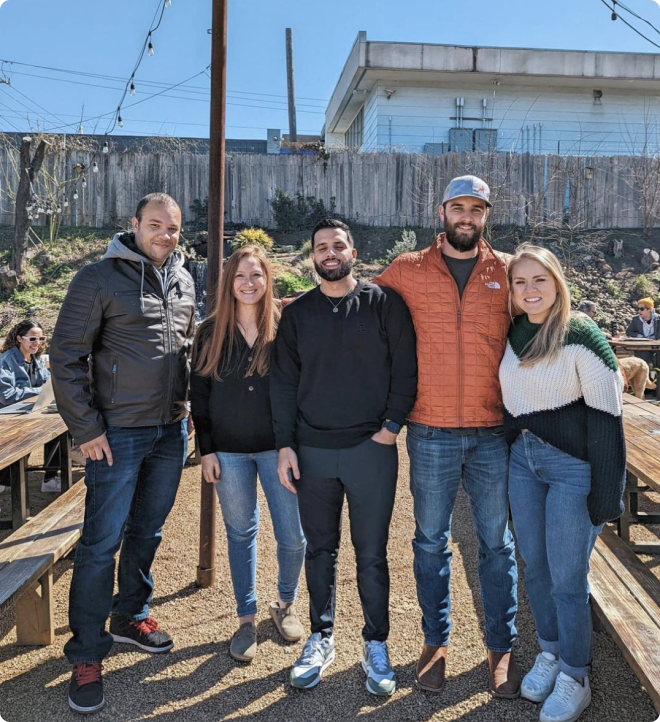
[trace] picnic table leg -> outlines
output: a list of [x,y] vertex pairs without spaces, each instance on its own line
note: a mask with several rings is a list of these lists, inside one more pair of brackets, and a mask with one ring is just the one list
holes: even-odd
[[72,469],[70,452],[71,450],[71,438],[68,431],[60,435],[59,440],[59,451],[61,467],[60,476],[61,474],[61,493],[63,493],[67,490],[70,489],[73,483],[72,478]]
[[48,645],[53,644],[55,637],[52,597],[53,591],[53,571],[51,566],[38,582],[36,586],[26,592],[17,599],[15,607],[16,613],[17,645]]
[[[624,491],[624,512],[617,522],[619,534],[620,538],[626,542],[630,542],[631,498],[631,488],[636,487],[637,479],[627,471],[626,476],[626,485]],[[634,503],[636,511],[637,503],[636,493]]]
[[27,456],[10,465],[9,470],[11,488],[12,508],[12,527],[14,530],[22,526],[27,520],[30,514],[29,503],[29,494],[27,484],[27,475],[26,466]]

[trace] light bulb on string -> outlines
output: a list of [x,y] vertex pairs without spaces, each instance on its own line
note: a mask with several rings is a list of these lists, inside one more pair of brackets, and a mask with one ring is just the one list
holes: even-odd
[[52,208],[48,208],[46,211],[47,216],[48,215],[52,215],[53,212]]
[[105,140],[102,148],[102,152],[105,154],[108,154],[109,152],[109,147],[108,142],[109,141]]
[[165,0],[164,7],[167,8],[171,7],[172,2],[170,1],[172,0]]
[[99,170],[98,165],[96,161],[94,161],[92,165],[92,169],[93,173],[98,173]]
[[135,96],[136,94],[136,88],[134,82],[131,82],[130,87],[130,94],[131,96]]
[[62,209],[59,205],[56,209],[56,213],[60,214],[62,213]]
[[79,191],[75,190],[73,195],[73,199],[76,200],[78,200],[79,196],[78,192]]
[[84,190],[87,186],[87,183],[86,178],[87,177],[83,176],[81,184],[81,186]]
[[611,17],[612,21],[616,21],[618,19],[618,15],[616,11],[616,0],[613,0],[613,4],[612,8],[613,12],[612,11]]
[[63,199],[63,205],[64,207],[68,207],[69,205],[68,197],[65,195]]
[[148,55],[151,57],[153,56],[155,51],[154,48],[153,44],[151,40],[151,32],[149,35],[148,51]]
[[122,119],[121,115],[118,115],[117,122],[118,127],[122,128],[124,125],[123,119]]

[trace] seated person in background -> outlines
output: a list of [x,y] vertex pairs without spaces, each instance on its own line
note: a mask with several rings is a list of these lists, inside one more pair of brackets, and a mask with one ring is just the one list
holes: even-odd
[[[39,395],[50,374],[40,357],[45,347],[46,338],[39,323],[30,319],[19,322],[10,330],[5,340],[0,357],[0,407],[4,407]],[[57,439],[44,444],[44,458],[45,464],[51,463],[46,470],[40,491],[60,493],[62,481],[58,475],[60,464],[58,447],[59,443]],[[0,491],[4,491],[4,486],[9,485],[9,469],[1,469],[0,474]]]
[[577,311],[583,313],[593,320],[595,321],[595,318],[597,309],[597,305],[595,302],[588,300],[583,300],[579,305]]
[[[654,302],[652,298],[648,297],[639,300],[637,304],[638,315],[632,319],[626,330],[627,337],[652,340],[656,340],[660,339],[660,317],[654,312]],[[635,356],[644,359],[647,363],[652,371],[656,368],[656,356],[655,352],[649,351],[635,351]]]

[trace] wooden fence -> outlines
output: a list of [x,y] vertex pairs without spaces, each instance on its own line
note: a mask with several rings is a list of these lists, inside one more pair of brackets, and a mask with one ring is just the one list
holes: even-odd
[[[412,154],[361,154],[347,152],[333,154],[326,160],[315,155],[268,155],[228,154],[226,173],[226,220],[274,228],[271,202],[277,189],[316,198],[348,219],[377,226],[414,226],[433,227],[444,187],[452,177],[468,173],[478,175],[491,185],[494,223],[518,225],[567,223],[575,228],[640,228],[646,222],[652,225],[660,211],[660,176],[658,159],[626,156],[586,158],[497,153],[450,153],[439,156]],[[126,224],[140,196],[153,191],[167,192],[179,201],[187,223],[192,219],[190,203],[207,197],[209,164],[207,155],[184,152],[143,153],[128,151],[106,154],[76,150],[63,150],[48,155],[44,166],[47,180],[42,173],[36,193],[42,197],[53,197],[62,208],[64,225],[114,226]],[[6,146],[0,149],[0,224],[13,224],[13,194],[17,186],[16,151]],[[82,187],[81,165],[85,167],[86,187]],[[64,194],[70,205],[63,207]],[[91,172],[95,161],[99,172]]]

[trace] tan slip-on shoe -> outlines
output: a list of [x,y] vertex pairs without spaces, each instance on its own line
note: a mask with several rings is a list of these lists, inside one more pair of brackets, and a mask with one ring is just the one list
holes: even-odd
[[230,643],[230,656],[234,659],[241,662],[252,662],[257,652],[257,637],[256,626],[251,622],[244,622],[234,634]]
[[279,633],[286,642],[295,642],[300,640],[304,634],[304,629],[297,615],[294,602],[289,603],[283,608],[280,607],[278,602],[274,601],[270,605],[269,609]]

